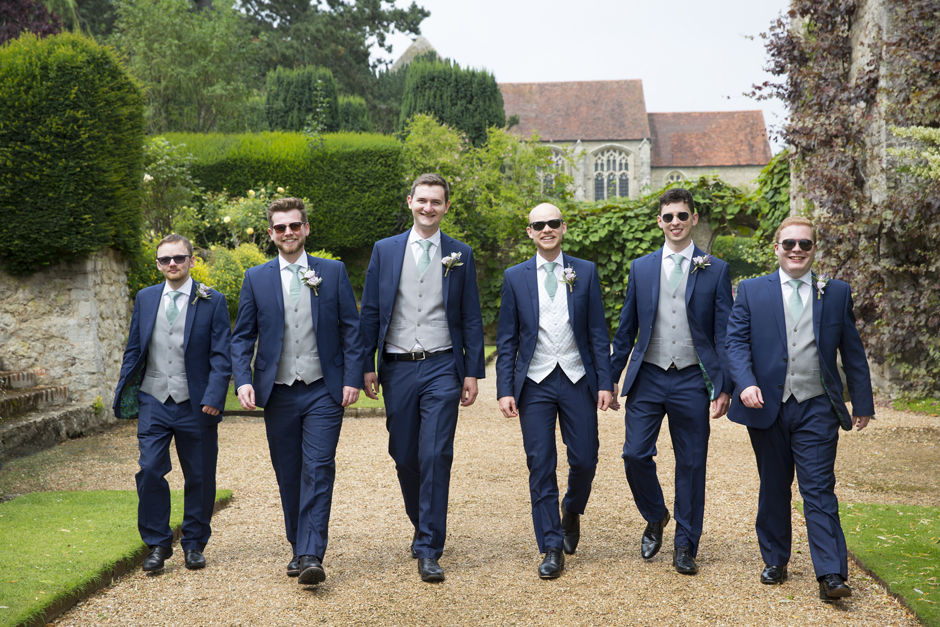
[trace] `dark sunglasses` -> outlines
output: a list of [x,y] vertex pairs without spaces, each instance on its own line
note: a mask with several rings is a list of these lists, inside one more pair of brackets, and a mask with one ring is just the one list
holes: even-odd
[[283,224],[274,225],[271,227],[276,233],[281,234],[285,233],[286,229],[289,227],[292,232],[296,232],[300,231],[302,227],[307,222],[293,222],[287,225]]
[[813,240],[805,239],[796,240],[792,239],[785,239],[778,243],[780,244],[785,251],[790,251],[798,244],[801,251],[809,251],[813,248],[814,244]]
[[546,225],[552,229],[559,229],[563,222],[563,219],[552,219],[545,221],[536,221],[529,224],[529,227],[538,232],[542,231]]
[[172,256],[166,256],[155,258],[159,265],[165,266],[169,265],[172,261],[179,265],[183,264],[191,255],[176,255]]
[[690,219],[690,212],[681,211],[676,214],[668,213],[662,214],[661,219],[666,223],[672,223],[674,215],[678,218],[680,222],[684,222]]

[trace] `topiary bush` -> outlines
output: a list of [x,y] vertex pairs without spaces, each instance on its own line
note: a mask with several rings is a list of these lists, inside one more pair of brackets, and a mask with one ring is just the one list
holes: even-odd
[[124,70],[111,50],[83,36],[68,33],[40,39],[28,33],[0,48],[0,266],[10,274],[24,275],[61,261],[84,258],[101,249],[114,247],[133,256],[140,245],[141,219],[140,193],[143,173],[143,97],[137,84]]
[[339,130],[345,132],[372,132],[372,126],[368,107],[366,102],[363,98],[356,96],[341,96],[339,99]]

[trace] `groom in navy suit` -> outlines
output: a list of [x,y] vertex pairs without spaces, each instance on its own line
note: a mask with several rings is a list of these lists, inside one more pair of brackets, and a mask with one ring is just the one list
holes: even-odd
[[[389,452],[395,463],[406,512],[415,529],[411,549],[423,582],[442,582],[445,576],[439,564],[445,542],[448,497],[458,406],[471,406],[478,393],[477,380],[485,375],[482,320],[472,248],[440,232],[440,223],[450,207],[448,183],[437,174],[423,174],[416,179],[407,200],[414,218],[414,227],[402,234],[376,242],[368,269],[361,304],[361,341],[365,357],[364,380],[366,396],[376,399],[380,383],[383,390],[389,436]],[[380,360],[376,373],[376,351]]]
[[612,369],[615,382],[627,366],[622,390],[626,400],[624,457],[626,475],[637,506],[648,524],[641,539],[641,556],[650,560],[662,547],[663,531],[670,518],[653,459],[663,417],[666,413],[676,461],[674,515],[676,523],[673,563],[678,573],[692,575],[699,571],[695,561],[703,526],[707,450],[710,432],[709,402],[713,418],[726,414],[733,382],[723,371],[725,334],[732,298],[728,264],[706,254],[692,243],[692,228],[698,221],[691,192],[677,187],[662,194],[657,224],[665,234],[665,247],[632,262],[619,328],[613,342]]
[[[326,551],[335,471],[335,456],[345,408],[358,400],[361,383],[362,361],[357,349],[358,319],[355,298],[343,263],[311,256],[303,250],[309,227],[304,202],[296,197],[275,200],[267,209],[268,232],[279,252],[278,258],[245,271],[232,343],[235,383],[240,404],[248,411],[262,405],[271,459],[279,487],[287,537],[294,554],[287,567],[287,576],[297,576],[300,584],[314,585],[326,580],[322,563]],[[258,340],[253,373],[251,362]]]
[[169,445],[174,438],[184,477],[184,513],[181,544],[187,569],[202,569],[206,564],[203,552],[211,534],[210,522],[215,505],[218,428],[231,374],[230,323],[225,297],[213,289],[194,283],[189,274],[194,265],[192,245],[186,237],[171,233],[157,245],[157,266],[167,281],[144,289],[136,295],[127,344],[113,407],[117,418],[138,416],[139,472],[135,475],[139,498],[138,529],[150,552],[142,564],[143,571],[160,571],[172,553],[173,532],[170,528],[170,491],[165,475],[171,471]]
[[[533,520],[539,552],[546,554],[537,572],[542,579],[557,579],[564,566],[564,553],[574,554],[580,538],[580,517],[585,511],[598,461],[597,409],[606,411],[612,401],[609,337],[605,319],[598,273],[593,263],[562,254],[561,246],[567,226],[558,207],[545,203],[530,211],[527,233],[538,249],[535,257],[504,271],[497,339],[497,393],[501,411],[506,418],[519,417],[527,460]],[[566,448],[569,467],[568,488],[559,519],[555,428],[557,416]]]
[[[730,374],[738,392],[729,411],[730,420],[747,426],[761,479],[756,529],[765,566],[759,581],[770,585],[785,582],[791,547],[791,488],[795,469],[803,500],[809,545],[821,600],[832,601],[852,595],[847,583],[847,550],[838,512],[834,468],[840,429],[864,429],[875,412],[867,358],[856,326],[850,287],[843,281],[821,279],[811,272],[817,245],[813,222],[803,217],[786,217],[776,232],[774,248],[780,264],[779,272],[741,282],[728,326],[727,353]],[[836,362],[839,353],[853,407],[851,414],[843,399],[843,386]]]

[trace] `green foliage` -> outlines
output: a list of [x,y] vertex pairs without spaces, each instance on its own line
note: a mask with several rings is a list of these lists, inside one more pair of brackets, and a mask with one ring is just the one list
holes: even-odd
[[241,14],[232,6],[231,0],[215,0],[211,10],[195,10],[190,0],[124,0],[117,4],[118,17],[112,42],[125,58],[128,69],[146,89],[148,99],[147,120],[150,133],[173,131],[211,132],[221,119],[243,117],[246,100],[252,96],[251,83],[259,47],[244,31]]
[[[774,235],[781,222],[790,215],[790,180],[789,149],[776,154],[762,170],[757,179],[757,186],[753,193],[754,200],[757,204],[759,228],[748,239],[736,242],[735,247],[741,259],[753,272],[749,274],[736,274],[732,267],[732,276],[738,280],[769,273],[777,267],[778,261],[773,249],[773,241]],[[741,266],[742,272],[746,266]]]
[[[399,127],[399,120],[408,72],[408,65],[394,70],[385,70],[378,72],[368,103],[370,108],[370,116],[375,131],[384,134],[393,134]],[[437,55],[433,50],[414,58],[411,62],[422,61],[433,61],[438,59]]]
[[369,111],[366,102],[363,98],[356,96],[343,96],[339,98],[339,130],[345,132],[373,132]]
[[268,125],[271,130],[290,131],[303,131],[311,115],[315,123],[320,125],[318,132],[333,132],[339,129],[339,110],[336,84],[332,72],[328,69],[312,66],[295,69],[279,67],[267,74],[265,104]]
[[506,124],[502,95],[492,74],[484,70],[465,69],[449,61],[414,60],[409,66],[401,106],[399,128],[404,129],[411,118],[418,114],[429,114],[444,123],[465,133],[473,145],[478,147],[487,141],[489,127],[503,128]]
[[162,137],[152,137],[146,143],[144,149],[144,167],[142,204],[145,223],[152,233],[161,238],[173,232],[175,219],[183,207],[192,200],[199,190],[190,173],[190,168],[193,158],[182,145],[172,145]]
[[755,240],[751,238],[738,237],[727,235],[721,235],[716,238],[712,247],[712,254],[728,263],[732,282],[736,283],[744,278],[756,276],[766,273],[765,268],[759,264],[750,260],[751,249],[750,244]]
[[266,210],[273,200],[291,195],[287,188],[275,186],[271,183],[248,190],[244,196],[232,195],[227,191],[206,193],[198,204],[185,208],[177,222],[178,232],[190,238],[194,245],[205,247],[217,245],[235,249],[244,243],[254,244],[267,254],[274,255],[276,251],[267,232]]
[[64,260],[83,258],[100,249],[114,247],[133,255],[140,241],[140,188],[142,179],[143,101],[139,87],[121,67],[112,51],[76,34],[65,34],[41,39],[28,34],[0,48],[0,265],[11,274],[25,274]]
[[[236,318],[240,293],[246,267],[242,264],[232,251],[222,247],[213,247],[210,254],[209,271],[206,283],[225,295],[230,317],[233,322]],[[268,261],[253,245],[243,244],[239,249],[255,249],[251,251],[245,251],[239,256],[250,263],[260,258],[259,264]],[[258,264],[252,263],[249,267]]]
[[921,398],[897,399],[892,402],[893,407],[900,410],[923,413],[932,416],[936,416],[940,415],[940,398],[932,397],[923,397]]
[[909,147],[905,149],[889,149],[889,153],[902,159],[916,162],[908,166],[913,175],[929,179],[940,180],[940,129],[924,127],[908,127],[904,128],[892,127],[891,132],[898,137],[914,139],[917,147]]
[[0,0],[0,44],[18,38],[22,32],[29,32],[42,37],[57,34],[62,31],[62,24],[59,17],[51,12],[41,3],[36,0]]
[[128,277],[129,296],[131,301],[135,299],[138,292],[142,289],[165,280],[156,263],[156,253],[157,245],[162,238],[153,236],[144,238],[136,253],[130,260],[130,266]]

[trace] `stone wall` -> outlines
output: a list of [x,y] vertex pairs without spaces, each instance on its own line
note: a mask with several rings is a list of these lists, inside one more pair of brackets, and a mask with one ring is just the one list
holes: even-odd
[[678,173],[686,179],[696,179],[702,176],[716,175],[724,182],[746,191],[753,190],[756,186],[756,179],[764,166],[757,165],[749,166],[708,166],[686,167],[655,167],[651,169],[651,190],[658,190],[665,186],[667,176],[674,173]]
[[24,278],[12,277],[0,271],[0,364],[4,370],[38,371],[40,385],[64,385],[68,387],[72,401],[90,405],[100,395],[109,412],[118,377],[129,326],[129,294],[127,284],[128,264],[118,252],[109,250],[97,253],[86,261],[60,265]]
[[594,163],[595,155],[608,149],[614,149],[627,154],[629,181],[629,198],[637,198],[648,191],[650,183],[650,142],[645,140],[638,140],[596,141],[552,142],[548,144],[551,148],[561,151],[569,150],[572,157],[571,171],[567,172],[573,176],[573,195],[575,201],[594,201],[594,178],[595,174]]

